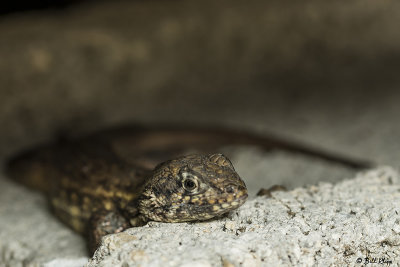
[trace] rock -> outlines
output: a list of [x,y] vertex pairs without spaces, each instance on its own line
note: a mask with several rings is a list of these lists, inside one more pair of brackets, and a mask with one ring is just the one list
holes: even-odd
[[80,236],[62,224],[50,213],[44,196],[26,189],[10,182],[0,175],[0,266],[45,266],[49,267],[62,266],[81,266],[87,262],[87,255],[85,243]]
[[279,191],[272,193],[272,198],[258,197],[250,200],[239,209],[225,218],[207,222],[174,224],[151,222],[143,227],[129,229],[123,233],[104,237],[100,247],[86,266],[188,266],[309,266],[313,265],[322,266],[335,265],[339,266],[354,265],[359,261],[378,259],[395,262],[400,242],[400,236],[396,234],[400,223],[400,183],[399,174],[389,167],[383,167],[360,174],[354,179],[341,182],[336,185],[326,183],[292,190],[287,192]]

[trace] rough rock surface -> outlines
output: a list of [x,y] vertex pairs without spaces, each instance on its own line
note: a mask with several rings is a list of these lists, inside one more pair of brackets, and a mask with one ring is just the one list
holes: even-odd
[[63,225],[50,214],[44,196],[21,187],[14,184],[0,176],[0,267],[29,266],[41,266],[45,264],[49,267],[64,266],[81,266],[86,263],[87,257],[85,249],[85,245],[81,237],[73,232]]
[[249,201],[238,210],[226,218],[210,222],[171,224],[152,222],[142,228],[132,228],[120,234],[107,236],[102,241],[102,245],[97,251],[87,266],[235,266],[300,266],[361,265],[359,261],[365,263],[365,258],[381,260],[395,264],[400,264],[400,182],[398,173],[390,168],[381,168],[357,175],[356,179],[344,181],[336,185],[325,183],[315,186],[300,188],[287,192],[275,192],[271,198],[258,197]]

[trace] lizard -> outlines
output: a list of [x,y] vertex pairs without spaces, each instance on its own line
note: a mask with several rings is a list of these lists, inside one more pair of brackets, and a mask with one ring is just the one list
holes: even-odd
[[[104,235],[120,232],[130,227],[141,226],[150,220],[162,222],[186,222],[207,220],[221,216],[241,206],[246,201],[248,194],[246,186],[229,159],[224,154],[214,152],[220,146],[233,144],[256,145],[266,149],[283,149],[319,157],[355,168],[366,168],[370,166],[368,162],[350,159],[324,152],[276,138],[238,131],[223,129],[213,129],[190,127],[142,127],[134,126],[105,130],[82,137],[65,140],[41,146],[20,154],[10,160],[7,165],[7,172],[10,177],[23,184],[46,194],[52,211],[61,221],[77,232],[87,237],[89,253],[94,253]],[[188,148],[196,149],[196,153],[185,154]]]

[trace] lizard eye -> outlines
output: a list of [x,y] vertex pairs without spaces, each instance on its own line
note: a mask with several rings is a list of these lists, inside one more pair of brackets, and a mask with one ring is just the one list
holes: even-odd
[[199,192],[200,188],[200,182],[196,175],[193,174],[193,173],[186,171],[188,170],[183,170],[180,174],[182,180],[182,186],[186,191],[187,192],[191,194],[195,194]]
[[184,189],[190,192],[194,191],[198,186],[197,181],[191,178],[187,178],[182,182],[183,184]]
[[182,178],[182,187],[187,191],[191,193],[193,193],[198,190],[199,186],[199,183],[197,177],[190,173],[186,172],[182,172],[181,174]]

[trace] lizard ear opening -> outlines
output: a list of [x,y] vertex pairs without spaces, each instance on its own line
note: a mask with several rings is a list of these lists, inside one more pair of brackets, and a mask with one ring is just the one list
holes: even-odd
[[222,167],[227,167],[232,169],[233,171],[234,169],[233,165],[231,162],[227,157],[220,153],[216,153],[218,154],[212,154],[208,156],[210,162],[214,163]]

